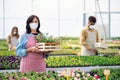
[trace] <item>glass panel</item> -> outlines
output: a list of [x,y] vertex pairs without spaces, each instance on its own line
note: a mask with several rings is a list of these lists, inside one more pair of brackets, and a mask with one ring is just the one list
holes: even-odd
[[[99,33],[99,37],[100,37],[104,38],[105,36],[106,33],[107,37],[109,36],[109,32],[108,19],[108,14],[102,14],[102,19],[100,15],[101,14],[96,14],[97,21],[96,25],[96,29],[97,29]],[[102,22],[102,20],[103,20],[103,21]]]
[[[108,0],[96,0],[96,11],[99,12],[100,12],[101,9],[102,12],[106,11],[104,12],[108,11]],[[100,11],[99,9],[100,7]]]
[[8,17],[29,17],[27,16],[31,14],[31,0],[5,0],[5,16]]
[[111,2],[110,3],[111,7],[111,11],[119,11],[120,13],[120,0],[110,0]]
[[45,33],[43,34],[48,33],[49,35],[58,36],[58,7],[59,3],[58,5],[58,0],[34,0],[36,1],[32,0],[34,1],[33,6],[33,13],[39,16],[41,23],[41,29],[40,27],[41,32]]
[[20,35],[21,34],[25,32],[25,27],[26,21],[28,17],[31,13],[31,1],[29,0],[5,0],[5,37],[6,39],[9,33],[10,33],[13,26],[17,26],[19,30]]
[[[35,1],[34,2],[34,10],[33,10],[35,14],[39,15],[40,16],[41,24],[41,31],[45,32],[43,33],[48,33],[53,35],[54,36],[58,36],[60,34],[61,36],[68,35],[75,35],[76,37],[76,33],[78,37],[80,31],[76,31],[77,30],[81,30],[79,29],[81,25],[82,28],[82,17],[83,3],[82,5],[83,1],[81,0],[82,1],[78,0],[74,1],[75,0],[37,0]],[[74,28],[75,31],[73,31]],[[70,30],[67,29],[69,28]],[[71,33],[72,32],[74,33]]]
[[86,4],[85,2],[86,12],[91,13],[93,13],[95,10],[95,0],[85,0]]
[[120,23],[120,14],[111,14],[111,37],[120,37],[120,25],[119,27]]
[[1,9],[0,16],[0,39],[3,38],[4,38],[3,33],[3,0],[0,0],[0,11]]
[[82,20],[83,16],[81,15],[79,15],[78,18],[74,18],[73,20],[73,18],[69,20],[62,20],[61,23],[61,35],[64,36],[68,36],[79,37],[80,35],[80,30],[82,29],[83,25],[83,18]]
[[60,6],[61,10],[60,19],[61,19],[60,26],[61,24],[60,29],[61,29],[60,32],[62,36],[80,36],[80,29],[82,28],[83,24],[83,17],[82,12],[83,14],[82,10],[83,12],[83,1],[81,0],[61,0],[61,8]]
[[21,34],[25,33],[25,29],[26,19],[24,18],[9,18],[11,19],[7,18],[5,21],[6,25],[5,23],[5,37],[6,37],[10,34],[12,27],[17,26],[19,31],[19,34]]

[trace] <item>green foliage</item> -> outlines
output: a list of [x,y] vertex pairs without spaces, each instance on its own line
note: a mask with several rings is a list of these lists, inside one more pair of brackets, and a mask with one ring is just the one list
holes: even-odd
[[[65,73],[66,69],[65,71],[57,72],[51,70],[47,72],[32,72],[34,71],[23,73],[19,72],[15,72],[9,73],[8,72],[4,73],[0,73],[0,80],[66,80],[66,75]],[[104,70],[106,69],[98,69],[91,70],[91,71],[87,73],[83,71],[83,72],[79,69],[76,70],[72,70],[70,76],[69,75],[70,80],[76,80],[78,79],[83,80],[87,80],[85,79],[90,80],[97,80],[99,76],[100,80],[105,80]],[[110,69],[110,74],[108,78],[110,79],[108,80],[120,80],[120,68],[107,68],[109,71]],[[96,74],[98,77],[95,77]]]
[[50,52],[52,53],[49,53],[54,55],[55,54],[59,54],[63,55],[64,54],[69,54],[67,55],[72,54],[76,54],[81,51],[78,49],[63,49],[59,51]]
[[[106,68],[109,70],[110,70],[109,80],[120,80],[120,68],[113,68],[115,69],[111,68]],[[104,69],[95,69],[90,72],[94,74],[96,73],[100,76],[101,80],[105,80]]]
[[61,43],[62,50],[63,49],[80,49],[79,40],[79,38],[75,37],[77,38],[72,37],[74,38],[70,37],[59,37],[58,39]]
[[0,69],[18,69],[20,65],[20,57],[10,56],[0,56]]
[[58,73],[53,71],[49,71],[47,72],[35,72],[23,73],[19,72],[13,73],[15,72],[11,73],[7,73],[3,74],[4,73],[0,74],[0,80],[65,80],[67,79],[63,76],[58,76]]
[[109,48],[114,49],[120,49],[120,45],[116,45],[118,46],[109,46]]
[[69,40],[79,40],[79,38],[77,37],[59,37],[58,39],[62,41]]
[[[53,52],[55,54],[66,54],[64,53],[69,54],[75,54],[81,51],[81,49],[79,43],[79,38],[77,37],[61,37],[55,38],[49,37],[51,38],[45,38],[43,35],[39,34],[39,36],[35,39],[39,39],[36,41],[41,42],[60,42],[60,45],[62,49],[61,51]],[[5,40],[0,40],[0,56],[4,56],[15,55],[15,53],[13,52],[8,51],[7,41]],[[107,45],[109,45],[109,48],[105,50],[99,49],[98,48],[99,51],[98,52],[103,54],[104,52],[104,54],[109,53],[113,53],[111,54],[118,53],[119,52],[120,44],[115,44],[111,43]]]
[[98,52],[104,54],[118,54],[119,53],[119,49],[109,49],[111,48],[104,50],[98,49]]
[[[94,66],[98,65],[101,66],[116,65],[120,65],[120,58],[118,57],[107,57],[91,56],[80,56],[82,57],[76,56],[51,56],[46,59],[47,67],[73,67],[78,66],[76,67],[81,66]],[[20,62],[21,58],[20,57],[10,56],[2,56],[4,57],[0,57],[0,69],[19,69]]]
[[68,56],[58,56],[56,57],[49,57],[46,61],[46,62],[49,68],[50,67],[61,67],[74,66],[80,66],[78,65],[83,66],[88,63],[84,63],[80,60],[79,59],[78,57],[74,57],[70,56],[66,57]]
[[0,39],[0,51],[3,50],[7,50],[8,48],[7,41],[4,39]]
[[[10,73],[6,72],[5,74],[1,73],[3,74],[0,73],[0,80],[67,80],[66,73],[66,69],[65,71],[61,71],[57,72],[53,71],[43,72],[35,72],[31,71],[33,72],[29,72],[23,73],[19,72],[13,73],[15,72]],[[78,70],[71,71],[69,75],[69,79],[72,80],[79,80],[77,79],[83,80],[87,80],[85,79],[90,80],[97,80],[93,77],[95,76],[92,76],[88,73],[83,72],[78,69]]]
[[0,56],[15,56],[17,54],[13,51],[3,50],[0,50]]
[[114,37],[111,39],[116,40],[120,40],[120,37]]
[[37,42],[58,42],[58,40],[54,38],[53,40],[52,36],[50,37],[46,37],[42,35],[44,34],[38,34],[36,37]]
[[0,56],[10,56],[15,55],[15,52],[9,51],[8,52],[8,48],[7,41],[4,39],[0,39]]
[[100,66],[115,65],[120,65],[120,58],[118,57],[107,57],[93,56],[80,56],[82,57],[74,56],[59,56],[55,57],[49,57],[46,61],[47,65],[49,66],[47,67],[63,67],[78,66],[94,66],[99,65]]

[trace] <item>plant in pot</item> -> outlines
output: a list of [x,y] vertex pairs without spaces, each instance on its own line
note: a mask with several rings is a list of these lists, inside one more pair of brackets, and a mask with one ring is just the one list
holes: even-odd
[[[48,36],[48,33],[47,36],[44,36],[44,35],[40,33],[40,35],[39,33],[36,37],[37,44],[35,45],[37,45],[39,50],[45,53],[50,53],[51,52],[60,50],[60,43],[57,39],[52,37],[53,36]],[[44,56],[47,57],[48,57],[49,54],[48,54],[46,55]]]

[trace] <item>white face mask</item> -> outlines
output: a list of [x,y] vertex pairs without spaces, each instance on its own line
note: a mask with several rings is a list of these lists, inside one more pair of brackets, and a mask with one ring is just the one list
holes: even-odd
[[94,26],[92,25],[89,26],[90,29],[94,29]]
[[14,36],[17,32],[13,32]]
[[29,24],[30,28],[31,28],[35,30],[37,29],[38,25],[38,23],[31,23]]

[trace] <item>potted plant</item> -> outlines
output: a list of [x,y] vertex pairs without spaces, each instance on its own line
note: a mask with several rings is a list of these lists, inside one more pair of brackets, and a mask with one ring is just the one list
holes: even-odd
[[43,34],[38,34],[36,37],[37,44],[39,49],[44,52],[45,51],[53,51],[60,50],[60,42],[56,39],[51,36],[47,36],[46,38]]

